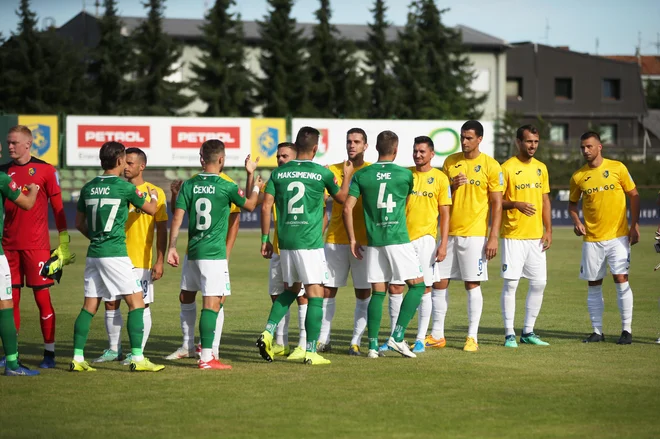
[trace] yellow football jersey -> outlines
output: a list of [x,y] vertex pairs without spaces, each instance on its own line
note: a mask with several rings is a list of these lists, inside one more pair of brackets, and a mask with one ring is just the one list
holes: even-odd
[[457,189],[452,195],[452,204],[449,231],[449,235],[458,236],[487,236],[488,232],[489,206],[489,192],[503,192],[503,176],[501,167],[495,159],[483,153],[474,159],[465,159],[463,153],[459,152],[447,157],[443,166],[443,170],[451,182],[460,172],[467,176],[468,182]]
[[157,211],[154,216],[149,215],[131,205],[129,211],[127,221],[125,226],[127,251],[132,263],[135,268],[147,269],[151,269],[153,261],[153,250],[154,234],[156,222],[168,221],[166,198],[164,191],[160,188],[148,182],[145,182],[137,187],[141,192],[146,193],[146,201],[150,203],[151,197],[147,188],[155,189],[158,195]]
[[[273,230],[274,230],[273,235],[272,246],[273,244],[273,251],[275,254],[279,254],[278,236],[277,231],[277,216],[275,204],[273,204],[272,209]],[[261,193],[265,193],[266,184],[261,189]]]
[[550,192],[547,168],[543,163],[534,158],[528,163],[523,163],[516,157],[512,157],[502,165],[504,182],[503,200],[531,203],[536,208],[536,213],[530,217],[516,209],[502,210],[502,223],[499,237],[513,239],[541,239],[544,230],[542,221],[543,195]]
[[448,177],[443,172],[438,169],[433,168],[429,171],[425,172],[419,172],[414,166],[409,168],[412,171],[414,184],[412,193],[409,195],[406,210],[407,228],[411,242],[425,235],[429,235],[436,239],[438,226],[439,206],[452,205],[451,190]]
[[[348,239],[343,220],[343,205],[338,203],[333,202],[331,214],[326,240],[327,243],[338,244],[350,244]],[[362,197],[359,197],[353,211],[353,218],[356,240],[361,243],[366,244],[367,238],[362,201]],[[338,185],[341,186],[343,181],[343,162],[329,166],[329,170],[334,174]],[[363,166],[355,167],[354,172],[372,164],[364,161]]]
[[591,168],[586,164],[573,174],[570,183],[570,201],[576,203],[582,198],[582,207],[586,232],[585,241],[592,242],[604,241],[628,235],[629,229],[626,213],[626,193],[635,189],[635,184],[624,164],[618,161],[603,159],[602,164],[596,168]]

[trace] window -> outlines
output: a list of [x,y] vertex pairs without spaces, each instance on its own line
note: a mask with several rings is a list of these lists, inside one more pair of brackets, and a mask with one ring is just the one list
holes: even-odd
[[523,90],[522,86],[523,82],[523,79],[519,77],[515,77],[513,78],[507,78],[506,87],[506,95],[508,100],[515,100],[519,101],[523,99]]
[[572,78],[555,78],[555,98],[558,100],[573,100],[572,85]]
[[618,128],[616,124],[603,124],[600,128],[601,144],[616,144],[617,142]]
[[619,100],[621,99],[620,79],[603,79],[602,86],[602,95],[605,100]]
[[553,124],[550,128],[550,142],[558,144],[568,144],[568,124],[556,123],[558,124]]

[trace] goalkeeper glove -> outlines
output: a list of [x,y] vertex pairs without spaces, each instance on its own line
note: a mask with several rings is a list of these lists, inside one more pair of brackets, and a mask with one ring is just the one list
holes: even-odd
[[70,236],[67,231],[60,231],[59,236],[60,246],[51,253],[51,258],[56,256],[60,261],[62,266],[68,265],[74,262],[76,257],[75,253],[71,253],[69,249]]
[[63,273],[63,268],[62,260],[59,256],[54,254],[58,251],[56,249],[53,254],[49,260],[45,262],[40,272],[40,276],[55,280],[59,283]]

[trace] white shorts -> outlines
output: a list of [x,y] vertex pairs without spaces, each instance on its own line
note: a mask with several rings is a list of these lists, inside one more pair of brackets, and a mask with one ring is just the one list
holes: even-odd
[[366,254],[368,279],[370,283],[390,282],[394,280],[411,280],[419,278],[423,276],[423,270],[412,243],[390,245],[379,247],[366,247]]
[[[437,245],[434,238],[429,235],[425,235],[411,242],[413,246],[421,264],[423,273],[424,283],[426,287],[431,287],[433,283],[433,269],[435,262]],[[406,283],[401,280],[393,280],[391,284],[398,285],[402,285]]]
[[349,244],[341,244],[327,243],[324,248],[329,277],[325,285],[328,287],[336,288],[345,287],[347,284],[349,268],[355,289],[370,289],[372,285],[368,282],[366,258],[359,260],[352,255]]
[[[151,271],[150,269],[134,268],[133,267],[133,271],[137,279],[139,280],[143,294],[143,299],[145,304],[150,304],[154,302],[154,290]],[[110,301],[121,300],[121,297],[115,296],[111,297],[103,300]]]
[[12,300],[12,285],[10,269],[6,256],[4,254],[0,256],[0,300]]
[[[279,254],[273,253],[271,260],[270,258],[269,273],[269,295],[274,296],[281,295],[284,291],[284,284],[281,267],[280,256]],[[303,285],[297,297],[302,297],[305,292]]]
[[504,238],[502,241],[502,258],[501,277],[510,280],[518,280],[523,277],[529,280],[547,281],[546,258],[546,252],[543,251],[543,245],[540,239],[512,239]]
[[448,241],[446,258],[441,262],[437,262],[434,267],[434,281],[438,282],[445,279],[459,280],[473,282],[488,281],[487,262],[485,253],[486,237],[480,237],[472,236],[468,237],[456,236],[449,236]]
[[115,300],[121,298],[120,296],[130,295],[137,292],[142,292],[142,286],[133,269],[133,265],[129,257],[88,258],[86,260],[86,264],[84,272],[84,293],[85,297],[94,298],[102,298],[106,300]]
[[630,248],[628,236],[625,236],[605,241],[595,242],[583,242],[582,251],[582,257],[580,271],[580,279],[590,281],[602,280],[607,275],[607,266],[608,264],[612,275],[628,274],[630,263]]
[[231,288],[227,260],[188,260],[186,255],[183,262],[181,282],[180,286],[181,290],[197,292],[201,291],[203,297],[208,297],[227,296],[231,295]]
[[297,282],[301,282],[304,285],[308,285],[325,284],[329,278],[325,257],[325,253],[323,248],[317,249],[291,250],[280,249],[280,259],[283,281],[290,286]]

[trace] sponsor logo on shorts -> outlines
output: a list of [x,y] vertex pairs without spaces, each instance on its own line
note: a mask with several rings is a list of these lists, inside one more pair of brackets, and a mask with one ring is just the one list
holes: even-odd
[[478,261],[478,268],[479,274],[478,272],[477,276],[481,276],[483,272],[483,260],[481,257]]
[[508,267],[507,264],[503,264],[502,267],[502,271],[505,272],[506,272]]
[[580,271],[581,274],[585,273],[584,272],[584,268],[585,267],[581,266]]

